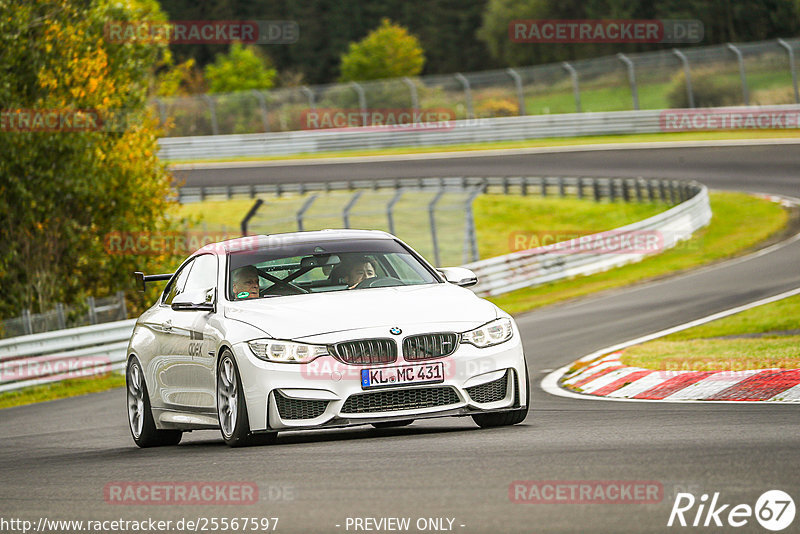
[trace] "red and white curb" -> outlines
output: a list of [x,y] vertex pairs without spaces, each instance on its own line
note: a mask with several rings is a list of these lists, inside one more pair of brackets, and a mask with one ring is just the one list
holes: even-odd
[[730,371],[660,371],[627,366],[620,362],[621,350],[596,360],[585,368],[561,381],[562,386],[590,395],[629,399],[666,400],[670,401],[687,400],[800,402],[800,369],[777,369]]
[[[699,319],[597,351],[546,375],[541,383],[542,390],[556,396],[589,400],[648,402],[729,402],[757,401],[775,404],[800,404],[800,369],[774,369],[735,371],[660,371],[628,366],[621,363],[620,358],[623,349],[722,318],[762,305],[800,294],[800,287],[786,292],[704,317]],[[587,364],[576,374],[567,374],[577,364]],[[577,388],[579,392],[567,388]]]

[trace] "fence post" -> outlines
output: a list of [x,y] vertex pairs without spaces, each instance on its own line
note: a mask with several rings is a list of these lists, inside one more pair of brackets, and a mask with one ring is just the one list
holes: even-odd
[[649,202],[651,203],[655,202],[655,194],[652,179],[648,179],[646,183],[648,195]]
[[576,112],[580,114],[581,110],[580,94],[578,76],[577,72],[571,64],[567,62],[562,62],[562,66],[570,75],[572,81],[574,97],[576,106]]
[[303,231],[303,218],[306,212],[317,198],[317,194],[312,194],[304,203],[296,215],[296,218],[298,226],[298,231]]
[[343,219],[345,229],[350,229],[349,220],[349,215],[351,210],[360,197],[364,191],[356,191],[352,196],[346,205],[343,210]]
[[358,96],[359,106],[362,117],[362,126],[367,126],[367,108],[366,97],[365,92],[362,86],[358,83],[354,81],[350,82],[350,86],[355,90]]
[[639,177],[635,179],[635,191],[637,202],[638,203],[642,203],[643,201],[643,197],[642,193],[641,182],[642,179],[643,178]]
[[118,299],[119,305],[119,309],[120,311],[118,316],[121,321],[127,318],[127,310],[124,291],[118,291],[116,294]]
[[624,202],[629,203],[630,201],[630,192],[628,180],[624,177],[621,182],[622,186],[622,194],[624,201]]
[[462,257],[462,262],[467,263],[471,261],[478,261],[477,235],[474,216],[473,205],[475,198],[482,192],[479,186],[473,189],[470,193],[465,205],[466,220],[465,237],[464,247]]
[[667,197],[665,185],[663,180],[659,180],[659,187],[660,199],[663,203],[667,203]]
[[638,89],[635,76],[635,70],[634,63],[625,55],[619,52],[616,57],[625,64],[627,68],[627,72],[631,90],[633,102],[634,110],[640,110],[639,104]]
[[521,188],[521,195],[523,196],[527,196],[528,192],[528,178],[527,176],[523,176],[522,175],[520,184]]
[[742,92],[745,105],[749,105],[749,94],[747,84],[744,61],[743,56],[739,48],[735,46],[731,43],[726,43],[727,48],[736,55],[740,74]]
[[562,198],[566,196],[564,178],[560,176],[557,179],[559,194],[560,197]]
[[444,193],[444,189],[439,189],[439,190],[431,201],[428,206],[429,219],[431,230],[431,235],[434,252],[435,266],[440,268],[441,264],[436,228],[435,217],[435,207],[443,195]]
[[248,224],[250,220],[256,213],[260,207],[263,203],[263,199],[256,199],[255,203],[251,207],[245,216],[242,220],[240,225],[242,234],[245,238],[248,236]]
[[468,80],[462,73],[457,73],[453,76],[462,84],[464,90],[466,103],[467,107],[467,119],[474,119],[474,114],[473,103],[470,84]]
[[214,98],[207,94],[203,94],[202,97],[208,104],[213,136],[219,134],[215,103]]
[[593,190],[594,201],[596,202],[600,202],[601,200],[601,195],[599,187],[598,179],[592,177],[591,182]]
[[690,65],[687,57],[681,51],[677,49],[673,49],[673,54],[677,56],[681,62],[683,66],[686,82],[686,86],[687,96],[690,108],[694,108],[695,106],[694,98],[691,80]]
[[577,180],[577,198],[579,199],[583,199],[584,197],[583,184],[583,177],[578,177]]
[[95,300],[93,296],[87,297],[88,314],[89,324],[97,324],[96,308],[95,304]]
[[408,77],[403,77],[402,81],[408,86],[410,94],[412,107],[415,110],[419,109],[419,105],[417,89],[413,81]]
[[262,121],[265,133],[270,131],[269,125],[268,114],[268,110],[265,97],[263,93],[259,90],[253,89],[252,92],[257,98],[259,102],[259,106],[261,111]]
[[794,53],[792,48],[790,44],[784,40],[779,38],[777,41],[780,46],[784,48],[787,52],[790,65],[790,69],[792,78],[795,101],[796,103],[800,103],[800,94],[798,91],[798,85],[796,68],[794,58]]
[[391,200],[387,203],[387,217],[389,228],[389,233],[395,235],[394,220],[393,215],[394,207],[403,195],[404,189],[398,188],[395,193]]
[[25,334],[33,334],[31,315],[30,309],[25,308],[22,312],[23,325]]
[[609,200],[611,203],[615,202],[616,198],[616,190],[615,186],[616,182],[613,178],[609,178],[608,180],[609,196]]
[[[56,306],[57,317],[58,329],[66,329],[66,319],[65,314],[64,307],[63,303],[57,303]],[[123,298],[123,307],[124,305],[124,296]]]
[[309,106],[312,110],[316,109],[316,105],[315,96],[314,92],[307,86],[304,85],[299,88],[307,97],[309,102]]
[[519,116],[523,116],[527,114],[526,113],[524,95],[523,87],[520,75],[519,75],[515,69],[511,68],[507,68],[506,73],[511,77],[515,84],[517,93],[518,101],[518,112]]
[[547,196],[547,177],[541,177],[540,180],[540,191],[542,198],[546,198]]

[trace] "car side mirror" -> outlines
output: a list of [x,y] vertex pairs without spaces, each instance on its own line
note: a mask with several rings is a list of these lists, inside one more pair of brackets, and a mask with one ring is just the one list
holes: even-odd
[[449,268],[442,268],[438,270],[444,277],[447,282],[463,287],[468,287],[476,285],[478,283],[478,279],[474,272],[468,269],[459,267],[451,267]]
[[215,311],[215,292],[211,289],[207,290],[193,290],[187,291],[176,296],[172,301],[171,308],[176,311]]

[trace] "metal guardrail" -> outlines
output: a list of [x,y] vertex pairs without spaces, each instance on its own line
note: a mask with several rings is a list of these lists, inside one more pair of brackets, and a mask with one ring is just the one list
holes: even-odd
[[[182,160],[205,159],[211,155],[215,158],[254,156],[275,156],[305,153],[317,153],[354,150],[432,146],[532,139],[538,138],[647,133],[657,133],[665,131],[662,114],[671,110],[626,111],[523,116],[452,121],[444,127],[436,127],[434,123],[415,128],[366,127],[331,130],[298,131],[252,134],[164,138],[159,139],[159,158],[166,160]],[[800,113],[800,105],[769,106],[769,110]],[[738,112],[759,111],[758,106],[723,108]],[[785,127],[796,128],[796,124]]]
[[17,337],[0,340],[0,392],[69,379],[95,375],[124,369],[126,358],[126,348],[135,323],[134,319]]
[[627,237],[634,239],[637,232],[649,231],[660,236],[659,251],[674,247],[679,241],[687,239],[698,229],[708,225],[712,216],[707,187],[694,183],[692,187],[692,195],[690,199],[666,211],[644,220],[610,231],[568,241],[564,243],[517,252],[464,265],[476,273],[479,283],[472,289],[480,296],[491,296],[506,293],[520,288],[533,286],[580,275],[587,275],[641,260],[648,252],[642,251],[614,252],[610,251],[565,253],[558,250],[581,249],[585,243],[600,242],[612,235],[621,240]]
[[[120,321],[0,340],[0,392],[73,378],[123,370],[126,362],[126,348],[136,320]],[[653,217],[612,231],[618,236],[646,230],[658,231],[663,236],[662,249],[670,248],[710,222],[711,214],[707,188],[695,182],[682,182],[668,180],[517,177],[449,179],[449,183],[473,188],[477,185],[500,188],[505,192],[518,191],[523,195],[533,189],[538,194],[600,199],[607,198],[625,201],[659,200],[679,204]],[[559,253],[551,246],[509,254],[463,265],[477,272],[479,284],[472,289],[479,295],[496,295],[517,289],[578,275],[589,274],[639,260],[643,257],[644,253],[582,253],[568,254]],[[440,185],[437,180],[420,182]]]

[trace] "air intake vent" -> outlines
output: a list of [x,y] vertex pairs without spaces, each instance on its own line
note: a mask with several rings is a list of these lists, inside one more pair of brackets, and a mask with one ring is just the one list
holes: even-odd
[[502,400],[506,397],[509,372],[507,371],[501,378],[488,383],[466,388],[467,392],[474,401],[478,403],[488,403]]
[[460,403],[460,398],[453,387],[432,387],[430,388],[420,388],[357,394],[351,395],[346,401],[342,409],[342,413],[365,413],[407,410],[443,406]]
[[275,398],[279,414],[282,419],[289,420],[313,419],[322,415],[327,407],[329,401],[319,400],[307,400],[293,399],[285,396],[279,392],[275,390]]
[[458,335],[454,333],[431,333],[407,337],[403,342],[403,354],[405,359],[409,361],[417,361],[445,357],[455,352],[458,346]]

